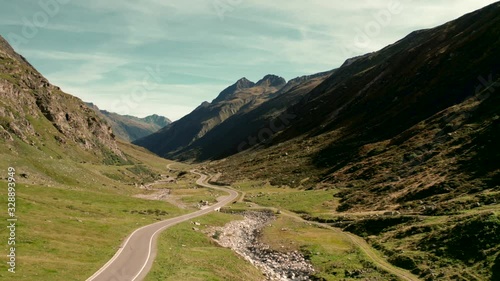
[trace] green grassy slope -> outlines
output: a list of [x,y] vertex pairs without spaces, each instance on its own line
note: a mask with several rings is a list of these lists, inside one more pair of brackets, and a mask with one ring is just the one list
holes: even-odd
[[169,280],[173,281],[180,280],[192,281],[225,280],[229,281],[236,280],[255,281],[262,280],[262,273],[231,250],[219,246],[206,235],[203,231],[208,227],[221,226],[232,220],[241,218],[238,216],[221,213],[214,213],[209,215],[195,220],[200,223],[199,230],[193,230],[194,225],[188,222],[175,226],[161,235],[159,245],[159,254],[151,272],[145,280],[149,281],[158,280]]
[[[136,199],[131,196],[142,192],[134,184],[151,182],[161,173],[165,173],[167,164],[172,163],[157,157],[129,144],[121,144],[120,148],[128,157],[130,163],[115,165],[76,163],[70,157],[51,158],[43,152],[28,145],[15,154],[4,153],[0,161],[0,166],[4,172],[4,179],[7,175],[7,166],[16,168],[17,190],[16,214],[18,218],[16,233],[18,261],[16,277],[21,276],[21,280],[83,280],[88,277],[113,256],[123,239],[138,227],[187,212],[165,202]],[[6,181],[2,179],[1,205],[7,207]],[[0,278],[9,278],[6,264],[2,263],[0,267]],[[7,237],[8,233],[6,227],[0,229],[0,237]],[[0,249],[4,254],[7,250],[7,246],[4,242]],[[5,211],[0,216],[3,221],[7,219]],[[20,157],[19,153],[30,156]]]

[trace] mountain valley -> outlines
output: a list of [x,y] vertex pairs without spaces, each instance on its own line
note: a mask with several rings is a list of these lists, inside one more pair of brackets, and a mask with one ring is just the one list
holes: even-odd
[[[0,105],[1,185],[16,187],[11,193],[17,201],[16,280],[76,280],[101,281],[99,274],[112,271],[120,255],[135,247],[128,242],[141,238],[150,246],[144,265],[134,277],[125,276],[125,266],[116,272],[116,280],[466,280],[500,280],[500,151],[498,147],[500,127],[500,6],[498,2],[436,27],[417,31],[380,50],[346,60],[340,67],[290,80],[270,73],[255,83],[244,77],[223,90],[210,102],[206,101],[184,117],[174,122],[156,114],[141,118],[109,112],[69,94],[52,84],[0,36]],[[12,280],[6,262],[0,264],[0,280]],[[8,229],[2,227],[0,237],[8,237]],[[6,205],[12,200],[2,195],[2,204]],[[163,225],[147,233],[148,227]],[[11,251],[6,244],[1,251]],[[0,217],[8,221],[7,212]]]

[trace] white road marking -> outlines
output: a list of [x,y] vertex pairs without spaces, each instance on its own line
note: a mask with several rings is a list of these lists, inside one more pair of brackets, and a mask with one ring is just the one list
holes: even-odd
[[[151,227],[158,224],[166,223],[168,224],[155,231],[151,237],[149,242],[149,246],[147,258],[145,262],[137,274],[133,278],[131,281],[135,281],[143,272],[145,268],[146,268],[151,257],[152,250],[152,246],[154,239],[158,233],[173,225],[186,221],[193,218],[207,214],[216,210],[229,203],[233,200],[237,198],[238,193],[233,190],[228,189],[219,187],[215,187],[204,183],[208,176],[197,172],[193,170],[191,172],[201,176],[196,182],[199,185],[207,187],[225,191],[229,193],[230,195],[227,201],[218,203],[209,210],[207,209],[188,214],[183,215],[178,217],[171,218],[167,220],[144,226],[136,230],[131,234],[120,248],[112,258],[108,262],[89,278],[85,281],[93,281],[102,273],[112,265],[114,261],[118,258],[128,244],[132,237],[138,232],[148,227]],[[174,221],[177,219],[182,219],[178,221]],[[180,218],[185,217],[185,220]]]

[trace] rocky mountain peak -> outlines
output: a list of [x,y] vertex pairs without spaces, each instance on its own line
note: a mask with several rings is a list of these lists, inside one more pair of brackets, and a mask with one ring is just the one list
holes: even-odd
[[286,80],[279,76],[270,74],[268,75],[267,75],[259,81],[258,81],[256,85],[260,86],[275,87],[280,87],[285,85],[286,84]]
[[255,84],[255,83],[249,80],[245,77],[239,79],[235,84],[237,88],[238,89],[243,89],[250,88],[256,85]]
[[161,127],[167,126],[168,124],[172,123],[172,121],[166,117],[155,114],[154,114],[141,119],[148,123],[157,125]]
[[[196,107],[194,111],[197,111],[202,110],[206,108],[208,108],[213,104],[207,101],[205,101],[203,102],[197,107]],[[216,100],[212,101],[215,102],[215,101]]]
[[255,86],[255,83],[251,81],[244,77],[240,79],[236,82],[236,83],[230,86],[221,92],[219,95],[212,103],[216,103],[224,101],[229,99],[234,96],[234,94],[238,91],[245,89],[250,88]]

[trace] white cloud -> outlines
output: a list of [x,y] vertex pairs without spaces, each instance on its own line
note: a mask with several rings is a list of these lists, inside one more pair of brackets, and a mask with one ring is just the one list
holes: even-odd
[[[245,20],[249,22],[264,22],[271,26],[282,26],[299,32],[303,37],[299,38],[279,37],[265,34],[243,40],[241,45],[251,46],[251,48],[273,51],[276,57],[298,65],[316,67],[317,72],[319,67],[337,66],[349,57],[375,51],[380,49],[400,39],[412,31],[419,29],[434,27],[495,2],[491,0],[481,0],[477,1],[461,0],[454,1],[452,6],[445,0],[432,1],[390,0],[352,1],[348,3],[344,1],[334,1],[312,0],[306,2],[302,1],[285,1],[247,0],[226,16],[225,21],[229,23],[233,20]],[[266,17],[257,12],[251,11],[267,11],[271,14],[275,12],[278,16],[271,18]],[[400,5],[398,13],[391,13],[394,2]],[[373,36],[368,30],[375,23],[378,28]],[[376,16],[381,14],[390,16],[384,20]],[[363,42],[361,38],[368,38]]]
[[53,72],[45,73],[47,77],[52,78],[58,82],[64,82],[65,84],[86,85],[97,81],[103,79],[104,75],[115,70],[120,67],[129,63],[129,60],[108,54],[100,53],[88,54],[90,53],[73,53],[58,51],[48,51],[28,50],[22,53],[30,60],[34,59],[50,61],[61,61],[66,62],[68,67],[73,66],[71,70],[66,69]]
[[[131,113],[140,116],[157,113],[176,119],[188,113],[204,100],[211,100],[234,79],[244,76],[251,78],[271,72],[280,75],[284,73],[310,74],[335,68],[349,57],[377,50],[400,39],[408,33],[416,29],[433,27],[494,2],[490,0],[455,0],[451,5],[449,1],[369,0],[356,1],[324,0],[301,1],[297,0],[245,0],[239,1],[220,0],[226,3],[237,3],[226,12],[222,22],[213,6],[216,0],[142,0],[89,0],[85,1],[72,1],[62,9],[60,14],[52,19],[39,35],[20,51],[30,60],[43,65],[45,75],[54,83],[70,93],[92,102],[105,109],[125,112],[116,107],[116,100],[130,95],[131,91],[141,85],[146,67],[159,65],[164,72],[145,99],[135,105]],[[361,45],[357,41],[368,25],[376,21],[375,14],[385,11],[393,1],[402,1],[404,9],[399,13],[391,15],[390,22],[381,25],[378,34],[369,37],[368,41]],[[0,11],[0,32],[19,31],[24,16],[32,16],[33,10],[28,7],[16,11],[27,11],[26,15]],[[74,36],[73,41],[64,41],[67,34]]]

